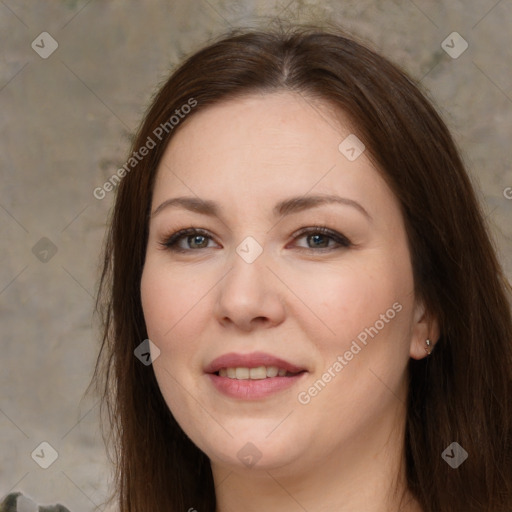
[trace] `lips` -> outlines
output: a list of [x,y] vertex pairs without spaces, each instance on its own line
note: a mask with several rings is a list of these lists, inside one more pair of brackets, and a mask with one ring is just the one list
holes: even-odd
[[260,352],[248,354],[228,353],[215,359],[204,368],[205,375],[214,388],[225,397],[244,401],[270,399],[270,397],[290,389],[304,380],[308,372],[305,368],[269,354]]
[[223,368],[256,368],[264,366],[267,367],[273,366],[291,373],[298,373],[307,371],[305,368],[298,366],[280,358],[261,352],[255,352],[250,354],[243,354],[231,353],[225,354],[211,361],[204,369],[205,373],[212,374],[216,373]]

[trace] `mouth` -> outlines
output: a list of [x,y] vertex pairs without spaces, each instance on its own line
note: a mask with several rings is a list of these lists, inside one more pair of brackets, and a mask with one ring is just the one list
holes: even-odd
[[301,380],[309,372],[305,368],[268,354],[259,352],[248,354],[226,354],[216,359],[206,366],[205,372],[216,390],[229,397],[245,400],[254,399],[260,399],[289,388]]
[[278,377],[292,377],[305,372],[306,370],[295,372],[290,372],[284,368],[280,368],[277,366],[260,366],[252,368],[244,367],[232,367],[222,368],[212,374],[222,377],[226,377],[230,379],[243,380],[260,380]]

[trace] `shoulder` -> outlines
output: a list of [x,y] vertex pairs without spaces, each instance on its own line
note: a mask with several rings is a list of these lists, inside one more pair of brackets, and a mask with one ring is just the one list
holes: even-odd
[[4,497],[0,504],[0,512],[70,512],[67,508],[59,504],[50,506],[39,506],[33,501],[19,492],[11,493]]

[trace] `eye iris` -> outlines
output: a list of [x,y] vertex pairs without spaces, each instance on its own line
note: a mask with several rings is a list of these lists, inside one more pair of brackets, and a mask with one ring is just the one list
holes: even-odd
[[[192,245],[194,245],[197,241],[198,239],[202,239],[205,241],[206,239],[204,235],[191,235],[193,236],[189,236],[188,238],[189,242],[192,238]],[[199,242],[199,245],[201,245],[201,242]]]
[[316,241],[318,241],[319,238],[321,243],[323,237],[327,243],[329,242],[327,241],[329,240],[325,239],[325,235],[319,234],[308,235],[308,240],[312,239],[315,240],[314,245],[317,247],[323,247],[326,245],[324,244],[317,244]]

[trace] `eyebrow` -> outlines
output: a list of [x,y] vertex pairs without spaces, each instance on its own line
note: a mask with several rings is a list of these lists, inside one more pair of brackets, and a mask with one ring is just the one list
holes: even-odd
[[[301,196],[288,198],[277,203],[272,210],[274,217],[291,215],[308,209],[328,204],[338,204],[346,206],[350,206],[356,209],[371,221],[372,218],[365,208],[359,203],[351,199],[329,194]],[[179,207],[208,216],[221,217],[220,213],[221,209],[220,205],[214,201],[193,197],[182,196],[168,199],[161,203],[150,216],[155,217],[164,209],[171,207]]]

